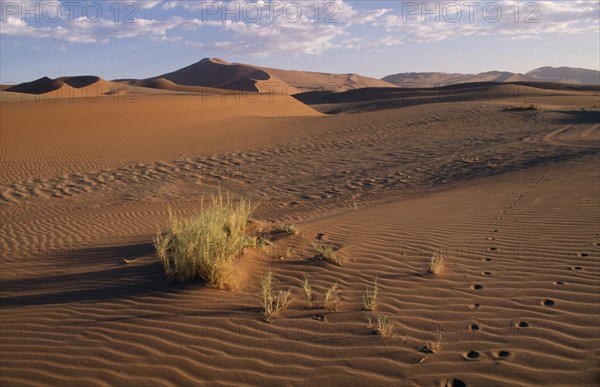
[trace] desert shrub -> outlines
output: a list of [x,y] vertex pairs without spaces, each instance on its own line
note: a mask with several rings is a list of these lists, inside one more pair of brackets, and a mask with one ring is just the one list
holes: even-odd
[[207,286],[222,289],[228,289],[233,288],[237,285],[234,273],[234,261],[242,254],[244,249],[254,245],[254,239],[247,233],[247,225],[256,205],[245,199],[235,202],[230,197],[219,192],[202,204],[199,213],[188,218],[178,218],[169,211],[169,228],[165,234],[158,233],[154,239],[154,243],[157,253],[163,264],[166,275],[168,281],[186,282],[199,278],[204,280]]

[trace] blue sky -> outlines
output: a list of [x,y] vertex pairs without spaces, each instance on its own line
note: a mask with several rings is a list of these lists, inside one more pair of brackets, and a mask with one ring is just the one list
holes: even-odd
[[567,66],[599,69],[600,26],[599,1],[418,1],[255,1],[191,1],[149,0],[115,1],[0,0],[0,83],[11,83],[32,80],[45,75],[51,76],[94,74],[107,79],[151,77],[183,67],[206,57],[218,57],[230,61],[282,68],[341,73],[355,72],[379,78],[393,73],[434,71],[474,73],[493,70],[525,72],[541,66]]

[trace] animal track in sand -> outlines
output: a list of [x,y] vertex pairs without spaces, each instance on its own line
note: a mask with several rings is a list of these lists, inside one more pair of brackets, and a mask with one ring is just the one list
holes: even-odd
[[480,354],[476,351],[469,351],[469,352],[464,354],[464,358],[467,360],[477,360],[480,356]]
[[500,360],[504,360],[510,357],[511,355],[512,354],[508,351],[503,350],[494,354],[497,359]]
[[487,276],[492,276],[492,272],[483,272],[482,275]]
[[479,290],[483,288],[484,287],[480,284],[475,284],[471,287],[475,290]]
[[566,283],[562,281],[554,281],[553,283],[556,285],[565,285]]
[[547,306],[554,306],[555,302],[553,300],[549,299],[546,299],[541,301],[542,305]]
[[569,270],[573,270],[578,271],[583,270],[583,268],[579,266],[573,266],[575,267],[570,267]]
[[471,324],[469,328],[472,331],[478,331],[480,329],[478,325],[476,324]]
[[587,257],[590,255],[587,253],[584,252],[577,254],[581,257]]
[[515,325],[519,328],[525,328],[529,327],[529,323],[528,323],[524,321],[521,321]]
[[481,305],[478,303],[473,303],[475,304],[470,304],[468,307],[473,310],[479,309]]
[[466,383],[458,379],[454,379],[451,381],[446,381],[444,385],[444,387],[466,387],[467,385]]

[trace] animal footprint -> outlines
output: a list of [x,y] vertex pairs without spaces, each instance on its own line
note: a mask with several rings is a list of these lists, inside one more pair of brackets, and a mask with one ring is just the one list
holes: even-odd
[[510,357],[511,355],[512,354],[508,351],[505,351],[503,350],[496,353],[495,352],[495,357],[499,360],[504,360]]
[[469,352],[464,354],[464,358],[467,360],[477,360],[480,356],[480,354],[476,351],[469,351]]
[[550,299],[546,299],[541,301],[542,305],[547,306],[552,306],[556,303],[552,300]]

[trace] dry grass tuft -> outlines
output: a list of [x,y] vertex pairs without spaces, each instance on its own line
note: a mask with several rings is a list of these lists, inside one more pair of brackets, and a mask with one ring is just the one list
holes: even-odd
[[440,251],[436,251],[433,255],[430,262],[428,272],[437,275],[441,274],[443,270],[444,261],[444,257],[442,252]]
[[307,308],[311,308],[313,299],[312,294],[312,288],[307,276],[305,274],[303,284],[303,289],[305,298],[306,306]]
[[188,218],[177,218],[169,211],[169,229],[164,235],[159,232],[154,239],[154,243],[157,253],[163,264],[166,275],[168,281],[184,282],[193,280],[199,277],[205,281],[207,286],[222,289],[230,289],[238,286],[234,273],[234,262],[243,252],[246,247],[254,246],[254,241],[247,231],[247,227],[250,217],[256,206],[246,199],[235,202],[228,195],[224,196],[220,193],[211,196],[209,203],[203,203],[198,214]]
[[326,291],[323,304],[323,308],[329,309],[333,311],[337,311],[338,307],[339,307],[340,301],[339,295],[341,292],[337,283],[335,283]]
[[341,266],[342,260],[339,254],[334,246],[330,244],[319,244],[313,242],[313,247],[316,252],[315,258],[320,261],[325,261],[335,263]]
[[281,312],[287,308],[291,302],[292,289],[288,289],[287,291],[280,291],[275,293],[273,289],[273,274],[270,270],[265,276],[261,278],[261,283],[260,283],[263,308],[263,314],[265,322],[270,322],[273,317],[279,316]]
[[375,314],[375,321],[373,321],[373,318],[369,313],[364,313],[368,323],[368,328],[374,330],[372,331],[381,337],[388,337],[393,336],[393,324],[390,323],[386,315],[382,313]]
[[276,232],[277,231],[293,235],[297,234],[298,231],[296,226],[292,224],[283,224],[276,228]]
[[378,280],[376,277],[372,287],[367,286],[363,295],[363,310],[370,311],[374,310],[378,294]]

